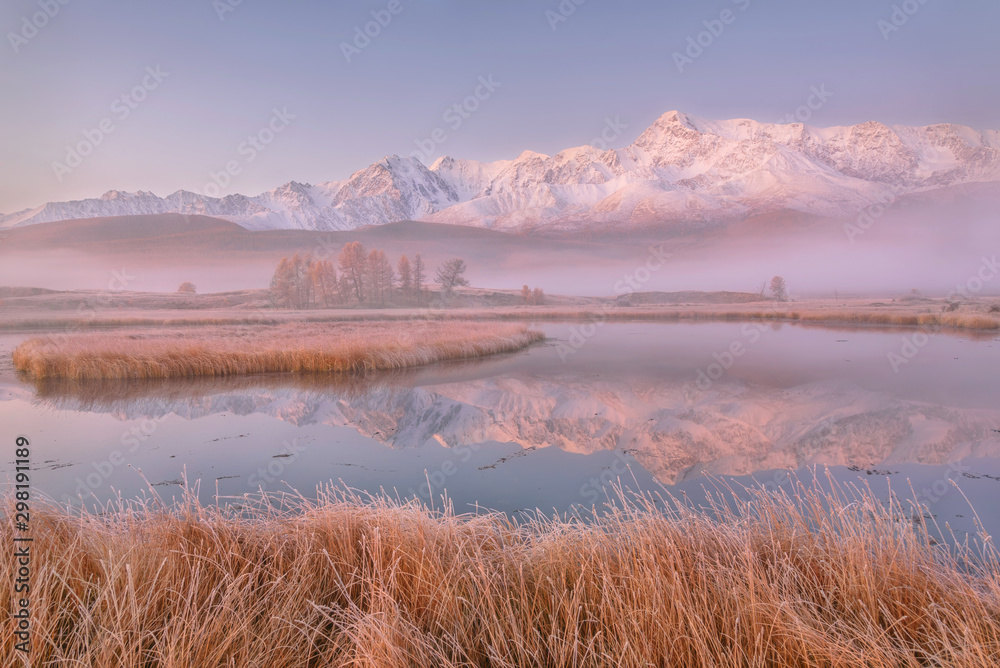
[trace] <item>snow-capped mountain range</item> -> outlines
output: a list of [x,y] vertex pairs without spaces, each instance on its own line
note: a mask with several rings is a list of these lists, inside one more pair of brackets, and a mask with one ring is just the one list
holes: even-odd
[[918,127],[892,126],[872,122],[846,127],[817,128],[800,124],[768,124],[745,119],[709,121],[674,111],[662,115],[628,147],[604,150],[589,146],[567,149],[553,156],[526,151],[515,159],[487,163],[442,156],[428,168],[414,157],[389,156],[342,180],[312,185],[292,182],[256,196],[233,194],[216,198],[181,190],[163,199],[149,192],[110,191],[97,199],[52,203],[0,217],[0,227],[82,218],[165,213],[200,214],[226,219],[250,229],[344,230],[405,220],[448,223],[513,231],[650,226],[671,221],[724,220],[787,209],[832,216],[851,215],[876,202],[890,202],[903,195],[962,184],[1000,182],[1000,132],[947,124]]

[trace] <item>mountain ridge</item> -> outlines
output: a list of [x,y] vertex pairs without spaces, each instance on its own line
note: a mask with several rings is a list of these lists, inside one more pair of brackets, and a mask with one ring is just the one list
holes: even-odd
[[905,195],[970,183],[1000,182],[1000,132],[950,124],[915,127],[868,122],[856,125],[821,128],[806,125],[762,123],[749,119],[707,120],[672,110],[660,116],[629,145],[619,149],[601,149],[587,145],[566,149],[550,156],[526,150],[513,160],[486,162],[441,156],[428,167],[414,157],[387,156],[339,181],[311,184],[292,181],[253,197],[236,193],[216,198],[181,190],[162,198],[143,190],[132,193],[110,190],[98,198],[50,203],[0,217],[0,228],[91,217],[171,213],[208,215],[234,222],[247,229],[345,230],[406,220],[447,223],[515,232],[643,227],[676,220],[719,222],[786,209],[825,216],[847,216],[875,203],[885,204]]

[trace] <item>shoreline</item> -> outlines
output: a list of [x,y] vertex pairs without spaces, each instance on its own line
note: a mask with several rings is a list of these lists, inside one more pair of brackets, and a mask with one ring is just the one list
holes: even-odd
[[911,329],[938,328],[944,331],[990,332],[1000,331],[1000,315],[981,310],[943,311],[940,307],[867,304],[850,305],[822,302],[793,302],[765,310],[759,302],[720,308],[716,305],[652,306],[624,306],[598,305],[578,307],[554,306],[531,306],[491,308],[422,308],[298,310],[261,310],[252,315],[233,310],[180,311],[138,310],[125,314],[120,311],[93,311],[86,317],[67,317],[65,311],[14,313],[0,322],[0,332],[13,333],[64,329],[95,330],[134,327],[190,327],[247,325],[272,326],[293,323],[333,323],[473,320],[478,321],[610,322],[780,322],[822,326],[862,328],[891,327]]

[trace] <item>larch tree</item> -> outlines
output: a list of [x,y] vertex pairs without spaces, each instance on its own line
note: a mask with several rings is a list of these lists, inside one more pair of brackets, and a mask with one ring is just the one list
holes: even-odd
[[287,257],[282,257],[271,280],[270,289],[271,302],[275,306],[291,308],[293,303],[294,283],[294,270],[291,260]]
[[406,255],[402,255],[399,260],[397,267],[400,291],[404,299],[408,299],[412,291],[413,279],[413,274],[410,262]]
[[787,287],[784,279],[780,276],[775,276],[771,279],[770,286],[770,290],[775,299],[780,302],[784,302],[787,301]]
[[341,301],[338,286],[336,270],[332,262],[328,260],[314,261],[310,271],[315,295],[318,302],[321,301],[324,306],[328,308],[333,306]]
[[348,293],[359,303],[363,303],[365,299],[365,279],[367,264],[367,251],[360,242],[354,241],[346,244],[340,253],[338,259],[341,275],[341,281]]
[[300,309],[307,308],[312,303],[312,278],[310,273],[310,269],[313,263],[313,258],[309,255],[301,256],[297,254],[292,258],[294,307]]
[[463,276],[467,268],[465,262],[460,258],[454,258],[443,263],[438,269],[435,281],[441,286],[444,293],[451,293],[454,288],[460,286],[468,286],[470,282]]
[[415,254],[413,265],[413,289],[417,305],[420,306],[422,301],[424,285],[426,281],[425,265],[420,254]]
[[384,251],[377,249],[370,252],[367,259],[367,283],[370,287],[369,300],[384,305],[393,285],[394,279],[394,271]]

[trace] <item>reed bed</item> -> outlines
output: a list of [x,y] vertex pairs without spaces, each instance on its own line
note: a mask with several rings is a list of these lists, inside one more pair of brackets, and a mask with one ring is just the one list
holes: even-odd
[[[864,489],[849,493],[812,487],[784,497],[755,490],[743,502],[716,496],[709,512],[671,503],[665,513],[650,496],[623,500],[587,520],[541,517],[517,524],[498,514],[456,516],[452,510],[435,513],[420,505],[320,489],[317,499],[258,499],[241,510],[199,505],[194,494],[174,507],[156,503],[124,505],[95,514],[52,507],[33,508],[32,665],[144,667],[306,666],[515,668],[527,666],[741,668],[800,666],[889,668],[939,666],[981,668],[1000,664],[1000,567],[991,549],[933,545],[926,524],[899,521],[905,507],[879,503]],[[11,623],[0,630],[2,665],[20,665]],[[5,545],[15,536],[11,510],[0,524]],[[0,578],[14,580],[13,559],[2,559]],[[11,610],[12,587],[3,587],[0,606]]]
[[517,350],[543,339],[544,335],[523,325],[499,323],[410,321],[399,323],[292,323],[270,326],[214,326],[191,330],[165,329],[83,333],[27,339],[12,352],[15,368],[35,379],[60,378],[74,380],[136,379],[239,375],[284,372],[315,373],[344,373],[402,369],[441,361],[472,358]]

